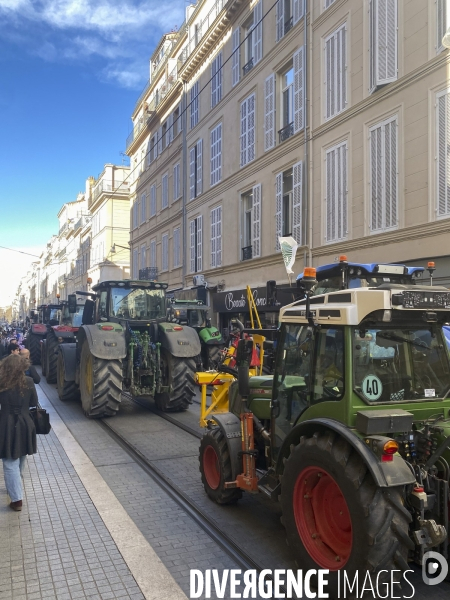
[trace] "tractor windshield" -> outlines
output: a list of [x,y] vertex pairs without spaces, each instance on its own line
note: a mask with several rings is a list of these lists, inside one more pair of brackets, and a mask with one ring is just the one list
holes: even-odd
[[160,289],[137,288],[127,289],[126,288],[114,287],[111,291],[111,315],[120,318],[135,320],[153,320],[165,317],[166,311],[164,290]]
[[176,307],[173,312],[174,317],[177,322],[181,324],[187,325],[191,327],[205,327],[206,325],[205,315],[206,315],[205,311],[199,310],[200,309],[182,308]]
[[[378,287],[383,284],[394,282],[400,284],[411,284],[411,277],[400,277],[393,275],[378,275],[380,276],[368,277],[349,277],[348,287],[351,289],[363,287]],[[342,276],[337,276],[321,280],[314,289],[314,295],[319,295],[342,290]]]
[[367,403],[384,403],[401,402],[407,400],[445,398],[450,390],[450,377],[449,360],[445,341],[441,330],[423,327],[402,327],[371,328],[366,330],[355,328],[353,334],[353,356],[354,388],[357,394]]
[[63,311],[62,320],[62,324],[67,326],[74,327],[80,327],[82,324],[82,320],[84,307],[84,303],[83,305],[77,305],[75,313],[70,313],[67,305],[64,306]]

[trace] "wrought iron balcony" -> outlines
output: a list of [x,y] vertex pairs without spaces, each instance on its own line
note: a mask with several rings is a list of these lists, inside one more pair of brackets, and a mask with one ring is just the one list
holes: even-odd
[[281,143],[291,137],[294,133],[294,123],[292,122],[286,126],[278,132],[279,134],[279,142]]
[[253,56],[243,67],[243,76],[245,76],[254,66],[254,61]]
[[242,249],[242,261],[248,260],[252,259],[252,247],[251,245],[243,248]]
[[290,19],[284,23],[284,35],[286,35],[290,30],[293,26],[293,17],[290,17]]
[[158,279],[158,268],[156,267],[147,267],[139,270],[139,279],[142,280],[157,281]]

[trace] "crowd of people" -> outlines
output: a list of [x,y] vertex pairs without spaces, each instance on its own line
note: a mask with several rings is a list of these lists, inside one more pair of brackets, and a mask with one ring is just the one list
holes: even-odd
[[24,331],[5,327],[0,333],[0,456],[2,460],[6,490],[10,499],[9,507],[15,511],[21,511],[23,503],[23,489],[22,478],[27,455],[36,454],[36,432],[34,422],[30,416],[29,409],[38,406],[38,399],[35,384],[40,383],[40,377],[35,368],[31,363],[29,350],[24,346]]

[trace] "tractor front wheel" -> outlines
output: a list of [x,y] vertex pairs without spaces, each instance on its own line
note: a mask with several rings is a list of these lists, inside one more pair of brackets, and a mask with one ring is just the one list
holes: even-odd
[[411,517],[403,502],[404,494],[403,486],[384,489],[377,487],[366,465],[357,452],[342,438],[332,432],[316,433],[311,437],[303,437],[285,461],[281,490],[281,505],[288,544],[293,552],[296,562],[304,569],[329,569],[329,591],[337,593],[339,584],[338,571],[344,568],[350,581],[354,581],[356,574],[370,572],[372,579],[381,571],[379,581],[383,582],[392,570],[407,570],[408,550],[415,547],[408,534],[408,527]]
[[28,340],[28,347],[30,351],[30,360],[33,365],[39,365],[41,362],[41,343],[42,337],[30,332]]
[[79,389],[75,381],[65,381],[65,365],[63,356],[62,351],[59,351],[57,358],[57,385],[58,395],[61,401],[66,401],[75,400],[79,399],[80,394]]
[[226,439],[219,427],[214,427],[206,432],[201,439],[199,457],[201,478],[206,494],[213,500],[219,504],[231,504],[236,502],[242,497],[242,490],[235,488],[225,489],[225,482],[233,481],[232,477],[231,460]]
[[195,358],[184,358],[176,357],[164,350],[161,351],[161,365],[163,385],[169,385],[171,389],[170,393],[165,392],[155,395],[155,402],[158,409],[164,412],[178,412],[186,410],[192,402],[192,399],[195,394],[195,377],[196,367]]
[[122,363],[121,359],[100,359],[92,355],[86,340],[82,346],[80,366],[80,390],[82,406],[85,415],[90,418],[102,418],[108,416],[113,416],[117,413],[121,401],[122,385]]

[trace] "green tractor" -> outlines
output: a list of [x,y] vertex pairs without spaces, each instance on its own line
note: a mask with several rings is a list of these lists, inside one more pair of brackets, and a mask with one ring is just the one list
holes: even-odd
[[225,345],[223,338],[219,330],[215,327],[211,325],[211,321],[208,315],[209,307],[199,300],[181,300],[175,299],[170,302],[168,306],[168,320],[176,323],[187,325],[193,328],[197,331],[201,345],[201,352],[196,359],[197,363],[197,371],[210,370],[216,369],[220,363],[222,358],[222,351]]
[[[122,391],[126,391],[134,397],[151,396],[160,410],[167,412],[186,410],[192,402],[194,394],[195,357],[200,353],[200,343],[196,331],[190,327],[167,322],[166,310],[165,283],[126,280],[122,281],[104,281],[92,287],[93,293],[83,293],[91,297],[85,301],[82,324],[77,333],[76,343],[60,344],[59,349],[57,375],[58,394],[61,400],[73,399],[80,392],[83,410],[87,417],[99,418],[116,414],[120,406]],[[69,297],[69,310],[75,312],[77,308],[76,303]]]
[[430,549],[448,559],[450,451],[450,360],[441,326],[450,320],[450,292],[446,288],[385,282],[376,288],[349,289],[312,296],[311,291],[316,284],[315,269],[305,269],[303,280],[307,297],[281,308],[274,376],[248,376],[252,340],[239,339],[236,357],[235,381],[228,387],[229,413],[213,414],[200,444],[200,471],[206,494],[219,504],[235,503],[244,493],[262,493],[280,504],[288,543],[294,558],[301,569],[327,569],[330,597],[337,597],[341,569],[352,582],[369,574],[371,581],[388,581],[395,570],[405,573],[411,560],[421,565]]

